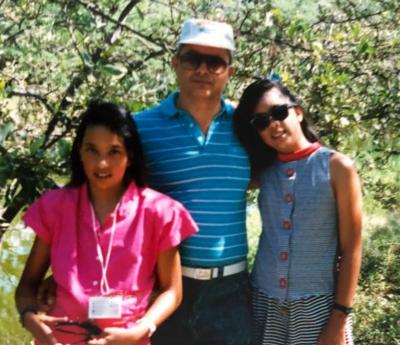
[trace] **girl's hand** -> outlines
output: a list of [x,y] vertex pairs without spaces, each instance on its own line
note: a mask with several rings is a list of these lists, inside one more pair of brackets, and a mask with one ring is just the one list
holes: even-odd
[[339,312],[333,311],[331,316],[327,323],[323,329],[318,339],[317,345],[346,345],[345,329],[346,321],[346,317]]
[[51,329],[49,325],[53,324],[59,321],[65,321],[68,319],[65,317],[53,317],[42,314],[37,314],[29,312],[24,315],[24,320],[23,320],[25,328],[32,333],[33,337],[42,345],[61,345],[54,336]]
[[335,331],[329,330],[326,326],[322,331],[319,337],[317,345],[346,345],[346,341],[345,334],[344,330],[340,331]]
[[87,343],[93,345],[132,345],[136,344],[141,340],[147,335],[148,330],[140,325],[128,329],[113,327],[105,328],[103,334],[102,338],[92,340]]

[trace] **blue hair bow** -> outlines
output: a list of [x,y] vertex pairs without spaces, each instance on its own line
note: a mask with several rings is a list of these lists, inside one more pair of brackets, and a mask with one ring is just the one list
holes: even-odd
[[269,79],[271,81],[277,82],[281,82],[281,77],[277,72],[273,71],[271,71],[269,75],[268,74],[267,79]]

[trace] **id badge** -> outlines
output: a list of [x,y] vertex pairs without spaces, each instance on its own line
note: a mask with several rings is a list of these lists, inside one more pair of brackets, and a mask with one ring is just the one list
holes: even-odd
[[89,305],[88,318],[91,319],[120,318],[121,318],[122,314],[122,296],[115,296],[109,297],[98,296],[94,297],[89,297]]

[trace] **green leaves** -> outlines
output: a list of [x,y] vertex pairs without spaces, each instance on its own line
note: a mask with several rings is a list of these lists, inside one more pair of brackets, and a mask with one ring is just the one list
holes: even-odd
[[85,51],[81,53],[81,55],[83,59],[84,63],[87,67],[92,68],[94,67],[94,63],[93,63],[91,55],[89,54]]
[[121,65],[118,65],[106,64],[104,65],[100,65],[99,67],[102,73],[109,74],[107,75],[113,76],[117,76],[121,77],[125,74],[127,73],[127,69],[125,66]]
[[13,122],[8,122],[1,126],[0,129],[0,146],[6,138],[10,133],[13,130],[14,126]]
[[357,47],[358,53],[361,55],[366,54],[370,54],[374,52],[374,49],[368,37],[363,37],[360,41]]

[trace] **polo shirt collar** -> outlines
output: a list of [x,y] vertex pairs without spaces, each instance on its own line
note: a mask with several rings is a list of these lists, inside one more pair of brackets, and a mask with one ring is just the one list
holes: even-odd
[[[184,110],[177,108],[176,104],[176,100],[179,94],[180,93],[176,91],[168,96],[168,97],[161,102],[160,105],[162,112],[167,116],[171,118],[178,116],[182,114],[188,114]],[[221,116],[226,116],[231,112],[233,107],[230,103],[226,101],[224,97],[221,97],[221,106],[220,110],[217,114],[216,117]]]

